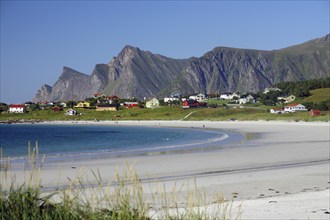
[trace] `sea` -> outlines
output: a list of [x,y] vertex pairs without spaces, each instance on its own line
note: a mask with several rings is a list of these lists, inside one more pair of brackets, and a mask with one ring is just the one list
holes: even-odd
[[220,149],[230,144],[242,141],[244,137],[240,134],[217,130],[190,128],[181,128],[130,126],[108,125],[83,125],[79,124],[69,125],[37,124],[0,124],[0,145],[3,159],[9,157],[12,163],[26,161],[30,147],[30,153],[38,151],[39,155],[44,155],[48,161],[62,161],[114,157],[122,157],[134,155],[147,155],[177,153],[189,151],[203,151],[211,149]]

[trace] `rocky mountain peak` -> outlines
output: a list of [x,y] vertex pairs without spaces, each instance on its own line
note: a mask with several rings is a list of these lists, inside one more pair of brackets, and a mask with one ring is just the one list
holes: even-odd
[[45,84],[43,85],[42,85],[40,89],[38,91],[36,95],[32,100],[32,102],[44,101],[48,101],[50,96],[52,92],[52,87],[46,84]]
[[268,51],[222,47],[217,47],[198,58],[183,59],[174,59],[159,55],[128,45],[124,47],[120,53],[107,64],[100,64],[96,65],[91,75],[87,75],[65,66],[60,77],[53,87],[46,85],[41,87],[33,101],[83,100],[87,97],[91,97],[95,93],[103,93],[107,95],[116,95],[123,98],[137,97],[136,98],[164,96],[171,94],[175,91],[181,94],[189,94],[202,92],[209,93],[236,92],[257,92],[275,83],[285,81],[298,81],[324,77],[328,76],[330,69],[329,35],[297,45],[279,50]]

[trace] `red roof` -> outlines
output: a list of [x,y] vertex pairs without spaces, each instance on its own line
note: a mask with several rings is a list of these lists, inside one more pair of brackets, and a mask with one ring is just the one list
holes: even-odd
[[11,108],[25,108],[25,105],[23,104],[13,104],[8,106]]
[[115,95],[113,96],[107,96],[108,99],[119,99],[119,97]]

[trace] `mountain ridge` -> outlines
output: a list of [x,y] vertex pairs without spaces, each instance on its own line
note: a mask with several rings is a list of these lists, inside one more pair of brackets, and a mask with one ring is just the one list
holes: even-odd
[[330,69],[330,34],[323,37],[311,40],[304,43],[277,50],[261,50],[224,47],[216,47],[197,58],[193,57],[185,59],[175,59],[147,51],[128,45],[123,48],[120,53],[105,64],[96,64],[90,76],[68,67],[63,67],[62,73],[53,86],[43,85],[31,101],[49,101],[82,100],[96,93],[104,93],[108,95],[117,95],[124,98],[136,97],[140,99],[145,98],[165,96],[173,93],[188,94],[203,92],[204,93],[241,92],[257,92],[275,83],[285,81],[298,81],[324,77],[328,76]]

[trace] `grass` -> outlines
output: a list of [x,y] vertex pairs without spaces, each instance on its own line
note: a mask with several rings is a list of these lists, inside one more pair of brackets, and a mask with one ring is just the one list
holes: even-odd
[[184,204],[179,203],[178,197],[183,193],[182,191],[183,186],[178,187],[175,185],[171,192],[166,192],[165,186],[158,183],[148,183],[151,184],[156,184],[156,190],[151,190],[152,201],[147,200],[142,183],[133,165],[126,163],[121,173],[117,167],[115,176],[109,181],[102,179],[98,171],[91,171],[93,175],[92,180],[84,178],[84,174],[78,175],[74,178],[69,180],[69,184],[64,188],[60,186],[52,192],[44,192],[41,183],[41,172],[43,165],[43,160],[38,160],[39,156],[37,153],[33,153],[29,156],[31,169],[25,171],[31,176],[23,184],[17,184],[14,178],[9,178],[11,170],[7,163],[4,165],[5,158],[1,157],[0,209],[0,213],[1,219],[61,219],[65,220],[86,219],[133,220],[166,219],[170,220],[175,219],[206,219],[239,219],[240,209],[237,217],[231,218],[232,207],[232,203],[225,200],[220,195],[211,204],[206,197],[206,193],[197,187],[196,180],[193,189],[187,188],[186,193],[182,198],[186,198]]
[[324,101],[326,101],[330,99],[330,88],[323,88],[321,89],[311,90],[311,96],[305,98],[301,100],[301,103],[307,102],[311,102],[318,103]]
[[[244,108],[226,108],[222,106],[217,108],[183,109],[180,107],[168,106],[152,109],[143,108],[123,109],[123,108],[118,111],[112,112],[98,112],[93,109],[77,109],[83,115],[69,116],[64,115],[64,112],[53,112],[50,110],[45,110],[35,111],[24,114],[4,113],[0,114],[0,121],[14,121],[18,120],[33,121],[64,121],[71,120],[75,121],[84,120],[90,121],[99,120],[173,120],[208,120],[215,121],[238,120],[268,120],[311,121],[329,121],[329,111],[322,112],[322,116],[314,117],[309,116],[308,112],[304,112],[291,114],[270,114],[268,111],[269,107],[261,106],[258,104],[246,105]],[[317,100],[321,100],[326,97],[323,88],[322,91],[314,90],[310,98],[315,101],[317,96]],[[184,117],[192,112],[194,112],[187,118]]]
[[330,117],[329,111],[322,112],[322,116],[314,117],[310,116],[307,111],[301,112],[292,113],[284,114],[270,114],[267,109],[243,108],[230,109],[222,108],[218,108],[214,109],[204,109],[193,114],[185,120],[202,120],[221,121],[238,120],[242,121],[249,120],[255,121],[260,120],[264,120],[268,121],[273,120],[298,121],[329,121]]

